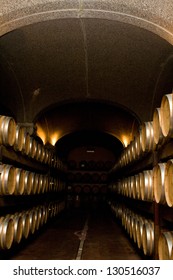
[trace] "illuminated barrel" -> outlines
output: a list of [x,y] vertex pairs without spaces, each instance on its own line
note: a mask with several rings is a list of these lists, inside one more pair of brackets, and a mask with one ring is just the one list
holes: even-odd
[[7,217],[1,217],[0,220],[0,249],[10,249],[14,240],[14,222],[10,215],[5,216]]
[[24,146],[25,140],[25,127],[22,126],[18,124],[16,126],[15,141],[13,146],[14,148],[14,150],[18,151],[22,151]]
[[20,243],[21,239],[22,239],[23,231],[23,223],[21,215],[18,213],[16,213],[10,217],[13,219],[14,225],[14,242],[16,243]]
[[141,196],[142,200],[152,201],[154,196],[153,187],[153,170],[144,170],[141,174]]
[[173,232],[168,231],[166,232],[162,232],[159,238],[158,246],[158,250],[159,260],[173,260]]
[[153,170],[153,181],[154,193],[154,197],[156,202],[159,203],[165,204],[166,200],[165,195],[165,177],[166,163],[160,163],[156,165]]
[[5,116],[0,115],[0,144],[2,144],[8,146],[13,146],[15,142],[16,130],[16,124],[15,120],[11,117]]
[[142,125],[142,132],[141,130],[142,136],[142,140],[141,145],[142,143],[142,148],[143,152],[147,152],[152,151],[155,149],[154,137],[153,122],[144,122]]
[[29,171],[25,171],[24,186],[24,194],[26,195],[30,195],[31,193],[34,181],[34,173]]
[[173,136],[173,95],[172,93],[163,96],[161,102],[161,108],[160,106],[161,112],[161,126],[162,132],[165,138],[166,137],[172,138]]
[[22,195],[24,193],[25,181],[25,172],[24,170],[20,168],[16,168],[16,172],[15,185],[15,189],[14,194],[17,195]]
[[145,221],[144,225],[143,226],[142,242],[142,246],[144,254],[147,255],[151,256],[153,254],[154,250],[154,227],[153,223],[149,221]]
[[161,124],[161,109],[159,108],[155,108],[153,115],[153,135],[155,144],[159,144],[161,145],[165,142],[165,138],[162,131]]
[[29,213],[25,211],[21,212],[20,214],[22,218],[23,234],[23,236],[25,239],[28,238],[29,232],[30,234],[30,224],[31,226],[30,221],[31,221],[30,218]]
[[1,165],[0,166],[0,195],[10,195],[14,194],[16,182],[16,168],[11,165],[3,164]]
[[173,159],[169,160],[166,164],[165,175],[165,183],[164,181],[165,193],[166,202],[170,208],[171,207],[173,206],[173,179],[172,181],[173,175]]

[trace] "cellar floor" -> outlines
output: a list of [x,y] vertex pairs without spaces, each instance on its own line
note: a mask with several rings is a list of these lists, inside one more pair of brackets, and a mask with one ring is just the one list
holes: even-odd
[[[0,254],[1,259],[22,260],[46,260],[72,260],[77,259],[92,260],[139,260],[144,258],[143,255],[129,239],[121,225],[116,222],[115,219],[108,208],[102,204],[97,204],[91,207],[86,206],[86,205],[70,208],[55,218],[44,228],[40,232],[26,240],[11,250]],[[82,249],[82,254],[80,249]]]

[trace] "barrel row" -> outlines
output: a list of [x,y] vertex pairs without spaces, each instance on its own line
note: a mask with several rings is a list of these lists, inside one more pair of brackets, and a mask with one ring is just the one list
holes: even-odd
[[155,108],[153,115],[153,121],[143,122],[138,133],[130,143],[123,151],[118,161],[114,166],[112,170],[114,171],[125,166],[132,163],[137,160],[142,158],[145,154],[154,150],[159,145],[161,146],[171,138],[173,138],[173,93],[162,96],[161,105],[159,108]]
[[117,204],[112,205],[111,203],[111,208],[112,210],[115,214],[117,218],[121,220],[122,225],[126,231],[127,233],[133,241],[133,242],[137,244],[138,248],[142,250],[144,254],[149,256],[153,255],[154,249],[154,225],[153,221],[135,213],[131,209],[122,207],[120,204],[115,205]]
[[33,137],[27,132],[26,127],[22,126],[23,125],[16,124],[15,120],[11,117],[5,116],[0,115],[0,145],[9,146],[13,147],[14,150],[23,154],[42,163],[50,165],[52,167],[64,170],[64,166],[63,164],[53,152],[47,149],[44,145],[40,143]]
[[85,184],[83,185],[73,185],[72,187],[68,187],[68,191],[69,191],[75,194],[97,194],[101,193],[103,194],[107,193],[107,186],[105,185],[96,185],[98,184],[90,185]]
[[27,211],[17,212],[13,215],[9,214],[3,217],[0,217],[0,250],[6,249],[10,249],[13,244],[18,244],[20,243],[22,239],[26,239],[31,235],[35,233],[41,227],[45,224],[47,223],[48,219],[53,217],[55,216],[63,210],[65,206],[65,202],[50,202],[47,206],[43,205],[38,206],[31,209]]
[[19,168],[17,168],[11,165],[5,164],[1,164],[0,167],[0,195],[29,195],[40,194],[52,191],[62,191],[65,187],[63,182],[60,178],[48,177],[49,176],[43,174],[39,174]]
[[117,181],[108,186],[111,192],[115,192],[121,195],[135,199],[143,200],[148,201],[153,201],[154,197],[153,190],[153,170],[145,170],[133,176],[127,177]]
[[88,160],[90,161],[83,160],[79,162],[78,162],[74,160],[70,160],[67,164],[69,169],[72,170],[78,170],[76,169],[85,170],[96,170],[101,171],[106,170],[106,171],[110,170],[113,166],[113,161],[106,161],[98,160],[100,161]]
[[154,199],[158,203],[162,204],[166,204],[170,207],[173,207],[173,180],[172,182],[173,174],[173,159],[171,159],[166,162],[159,163],[151,170],[144,171],[136,175],[125,178],[114,183],[109,186],[110,190],[119,194],[136,199],[139,199],[152,201]]
[[156,145],[154,141],[154,134],[153,121],[149,121],[151,122],[145,122],[141,125],[140,130],[136,136],[134,138],[123,151],[120,156],[119,159],[111,171],[115,171],[128,165],[131,164],[145,156],[148,153],[156,149]]
[[82,183],[106,183],[107,181],[107,173],[104,173],[106,172],[99,174],[101,173],[95,173],[97,172],[92,173],[84,172],[86,173],[77,172],[73,173],[75,172],[71,172],[67,173],[67,178],[69,183],[74,183],[72,182],[79,183],[77,182]]

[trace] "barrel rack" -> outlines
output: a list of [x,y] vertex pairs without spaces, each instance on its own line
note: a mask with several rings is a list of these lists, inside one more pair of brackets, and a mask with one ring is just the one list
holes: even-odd
[[[112,198],[112,192],[114,193],[115,201],[123,201],[123,206],[125,205],[131,209],[135,210],[136,213],[141,213],[152,219],[154,227],[154,241],[152,255],[153,259],[160,259],[164,259],[163,254],[160,258],[159,253],[159,241],[162,234],[167,231],[172,235],[173,227],[173,208],[164,202],[156,202],[154,195],[154,191],[153,174],[152,177],[152,185],[153,197],[149,199],[142,199],[138,197],[127,197],[124,201],[124,194],[122,194],[122,185],[117,182],[122,182],[123,178],[126,178],[137,175],[146,170],[152,171],[154,173],[154,168],[162,163],[166,164],[173,159],[173,133],[172,122],[173,118],[172,113],[173,104],[167,105],[166,111],[162,109],[162,114],[170,112],[170,126],[168,130],[168,136],[164,136],[162,132],[164,130],[160,127],[164,125],[163,116],[162,117],[157,118],[157,125],[154,126],[154,117],[152,122],[147,122],[142,125],[138,134],[128,146],[128,147],[124,149],[118,161],[109,173],[109,187]],[[173,246],[171,242],[170,248],[168,244],[167,254],[168,259],[173,259]],[[117,217],[122,218],[122,209],[115,210],[110,200],[109,202],[114,211],[114,212],[119,211],[116,215]],[[165,97],[169,100],[173,100],[173,94],[171,94],[163,97],[164,105],[165,106]],[[139,152],[139,146],[142,145],[140,141],[146,141],[143,143],[143,147]],[[157,110],[153,114],[160,113],[160,108],[156,108]],[[156,142],[153,135],[157,132],[157,140]],[[165,244],[170,242],[166,240]],[[153,130],[157,128],[157,131]],[[164,185],[165,180],[162,184]],[[168,253],[170,254],[168,258]]]
[[[58,158],[54,150],[47,147],[43,144],[36,141],[34,137],[27,134],[27,139],[30,140],[27,152],[26,151],[26,132],[23,136],[23,149],[21,145],[20,151],[17,147],[16,139],[17,131],[14,119],[10,117],[0,116],[0,201],[0,257],[4,250],[16,248],[20,242],[26,239],[34,233],[38,232],[38,229],[46,223],[52,218],[60,213],[65,207],[66,167]],[[2,125],[2,120],[6,120],[8,121]],[[10,137],[7,135],[9,130],[11,134]],[[9,127],[12,122],[13,126],[9,128]]]

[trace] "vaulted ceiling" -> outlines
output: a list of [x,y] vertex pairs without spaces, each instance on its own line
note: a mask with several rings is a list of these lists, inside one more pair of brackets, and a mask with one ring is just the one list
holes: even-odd
[[53,144],[62,137],[71,133],[82,130],[90,130],[100,131],[113,136],[124,144],[132,139],[141,122],[151,120],[154,108],[159,107],[163,95],[172,92],[173,80],[173,1],[150,1],[118,0],[114,1],[106,0],[57,1],[43,0],[26,1],[20,0],[13,1],[1,0],[0,5],[1,9],[0,20],[0,97],[0,113],[5,112],[15,117],[17,122],[26,123],[35,123],[39,134],[45,142],[49,141]]

